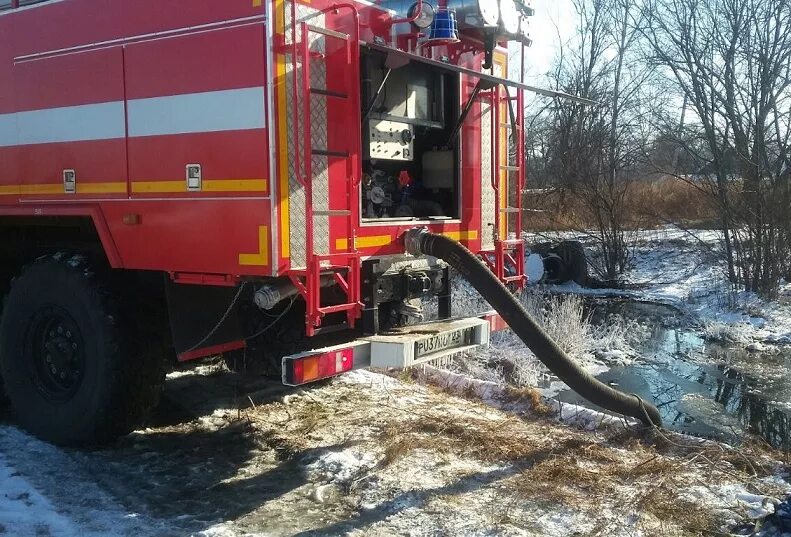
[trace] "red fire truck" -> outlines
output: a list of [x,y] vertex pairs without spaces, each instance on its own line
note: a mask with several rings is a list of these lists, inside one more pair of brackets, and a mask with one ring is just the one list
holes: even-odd
[[[402,367],[487,343],[491,324],[483,319],[453,319],[447,265],[434,258],[406,254],[403,233],[418,226],[456,240],[482,257],[501,280],[517,287],[525,284],[520,192],[524,184],[523,98],[530,87],[508,79],[508,44],[527,45],[530,7],[517,0],[253,0],[0,0],[0,286],[5,297],[0,328],[0,378],[22,425],[42,438],[67,445],[100,442],[130,431],[158,399],[166,355],[183,361],[222,354],[233,368],[253,363],[274,370],[288,385],[300,385],[359,367]],[[440,322],[392,332],[422,315],[420,299],[435,296]]]

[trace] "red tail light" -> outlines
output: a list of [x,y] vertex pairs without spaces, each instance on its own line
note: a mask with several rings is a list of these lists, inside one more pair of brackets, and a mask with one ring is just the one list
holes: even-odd
[[337,375],[352,370],[354,365],[354,358],[353,349],[349,348],[323,353],[288,359],[284,361],[284,379],[286,384],[293,385],[301,385]]
[[481,317],[490,323],[490,329],[492,333],[504,330],[509,328],[509,326],[505,321],[498,313],[494,312],[489,313],[485,314]]

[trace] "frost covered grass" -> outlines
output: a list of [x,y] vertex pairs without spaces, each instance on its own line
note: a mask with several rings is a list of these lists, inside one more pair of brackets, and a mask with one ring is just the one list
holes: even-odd
[[[736,449],[682,435],[626,426],[618,420],[605,420],[594,436],[580,436],[579,431],[585,426],[554,430],[551,437],[538,437],[523,425],[545,415],[535,391],[519,398],[516,390],[427,368],[414,376],[421,382],[465,399],[486,401],[488,405],[519,415],[523,421],[502,420],[487,414],[428,417],[421,409],[420,420],[388,429],[381,439],[386,451],[397,453],[387,464],[403,467],[419,453],[460,453],[489,464],[505,464],[509,473],[501,483],[502,489],[510,491],[509,505],[518,506],[536,505],[552,511],[564,506],[583,515],[579,520],[564,514],[556,514],[563,528],[545,527],[543,535],[570,535],[572,526],[585,535],[679,535],[720,534],[745,519],[761,518],[773,512],[774,506],[788,489],[788,484],[773,477],[779,466],[760,445]],[[516,509],[512,521],[517,522],[525,514]]]
[[[753,293],[738,290],[728,281],[721,249],[721,237],[719,232],[710,230],[684,230],[672,227],[636,232],[632,238],[633,259],[620,288],[583,288],[575,284],[556,286],[554,291],[591,296],[616,296],[664,303],[678,308],[702,325],[712,325],[705,334],[711,341],[722,335],[720,341],[735,345],[745,345],[756,342],[779,346],[791,345],[791,284],[785,283],[781,286],[779,299],[775,301],[764,300]],[[556,233],[525,234],[527,244],[549,240],[579,240],[586,244],[586,234]],[[734,331],[717,325],[739,325]],[[587,248],[589,255],[594,255],[594,248]]]
[[753,328],[751,324],[744,322],[729,323],[718,321],[705,321],[701,331],[705,340],[733,344],[747,345],[751,340],[751,335]]
[[[598,372],[606,368],[606,363],[627,363],[635,357],[634,343],[636,339],[642,336],[644,329],[637,323],[613,314],[604,324],[594,324],[585,308],[583,296],[575,295],[562,295],[550,292],[542,288],[529,288],[520,295],[520,301],[526,310],[558,345],[572,358],[592,372]],[[452,370],[462,372],[476,379],[512,384],[519,387],[536,386],[550,378],[548,371],[535,356],[510,329],[493,334],[490,348],[457,356],[450,364],[443,364]],[[457,277],[453,281],[454,315],[476,315],[492,309],[487,302],[466,282]]]

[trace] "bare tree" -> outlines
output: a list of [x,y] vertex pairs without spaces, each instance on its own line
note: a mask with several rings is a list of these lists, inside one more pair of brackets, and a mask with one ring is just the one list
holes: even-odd
[[648,94],[646,82],[652,74],[651,70],[636,60],[640,48],[638,27],[642,22],[642,13],[636,0],[573,0],[579,18],[578,33],[558,58],[554,71],[550,76],[554,85],[566,92],[583,96],[598,102],[599,106],[583,106],[559,101],[547,110],[543,123],[543,134],[546,139],[541,146],[546,176],[552,178],[584,213],[579,215],[579,228],[594,237],[599,249],[600,266],[594,268],[605,278],[614,279],[624,272],[630,260],[628,233],[639,225],[630,220],[629,194],[648,134],[644,127],[649,116],[647,106],[652,100]]
[[711,185],[719,211],[729,275],[732,281],[765,296],[774,296],[783,273],[788,277],[791,230],[791,199],[789,190],[791,146],[791,75],[791,5],[785,0],[648,0],[641,12],[646,22],[642,29],[655,64],[664,70],[694,114],[683,129],[686,140],[699,139],[705,142],[706,152],[694,151],[690,144],[684,144],[702,163],[700,177]]

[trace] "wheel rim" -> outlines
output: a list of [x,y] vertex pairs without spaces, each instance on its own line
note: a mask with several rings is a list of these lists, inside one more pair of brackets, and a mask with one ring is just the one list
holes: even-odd
[[66,311],[56,307],[47,307],[35,313],[30,323],[25,343],[25,362],[29,364],[31,376],[38,391],[50,402],[65,402],[72,398],[79,388],[83,380],[85,368],[85,351],[82,337],[75,321]]

